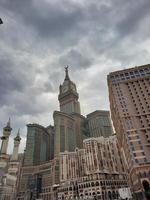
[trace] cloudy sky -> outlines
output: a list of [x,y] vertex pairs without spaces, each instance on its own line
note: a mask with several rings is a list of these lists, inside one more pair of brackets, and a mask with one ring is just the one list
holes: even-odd
[[[78,91],[80,95],[81,110],[84,115],[97,109],[109,109],[107,85],[107,81],[106,77],[109,72],[134,66],[150,63],[150,0],[65,0],[0,0],[0,16],[3,20],[4,24],[0,26],[0,107],[0,133],[2,136],[2,128],[10,116],[11,118],[13,130],[10,140],[10,144],[13,144],[13,138],[19,128],[21,129],[22,141],[20,151],[23,151],[25,145],[26,129],[26,124],[35,122],[46,126],[53,123],[52,117],[53,111],[59,109],[58,99],[57,101],[59,84],[63,82],[64,76],[64,66],[70,65],[70,77],[77,85]],[[9,152],[11,152],[13,146],[9,144]]]

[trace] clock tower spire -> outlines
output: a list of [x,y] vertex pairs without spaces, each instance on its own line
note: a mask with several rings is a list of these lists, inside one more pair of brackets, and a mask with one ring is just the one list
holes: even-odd
[[70,80],[69,76],[68,71],[69,66],[68,66],[66,67],[65,68],[65,80]]
[[60,85],[59,90],[59,94],[58,98],[60,105],[60,111],[68,114],[75,113],[79,113],[80,115],[80,103],[78,101],[79,96],[77,92],[75,83],[72,82],[69,77],[69,72],[68,67],[69,69],[68,65],[66,68],[65,66],[65,77],[64,81],[62,85]]

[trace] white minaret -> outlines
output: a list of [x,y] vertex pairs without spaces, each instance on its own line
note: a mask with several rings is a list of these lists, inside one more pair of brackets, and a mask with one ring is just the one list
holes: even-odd
[[21,139],[19,129],[17,135],[14,139],[14,144],[13,153],[11,159],[11,161],[17,161],[18,159],[18,152],[20,141]]
[[6,127],[3,128],[3,136],[1,137],[2,143],[1,144],[1,148],[0,155],[3,156],[1,155],[6,155],[7,153],[8,143],[10,134],[11,134],[12,129],[10,123],[10,117],[9,120],[7,123]]

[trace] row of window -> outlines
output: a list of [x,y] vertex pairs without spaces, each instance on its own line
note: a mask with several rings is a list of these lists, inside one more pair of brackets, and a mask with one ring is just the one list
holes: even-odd
[[150,76],[150,68],[147,68],[143,69],[132,71],[119,74],[117,74],[113,76],[111,76],[111,79],[113,84],[118,82],[131,79],[145,76]]
[[102,186],[120,186],[125,185],[123,186],[127,185],[127,182],[125,181],[100,181],[100,182],[98,181],[96,182],[86,183],[78,185],[70,186],[71,187],[62,188],[58,189],[58,192],[62,192],[73,191],[80,189],[93,187]]
[[[127,84],[130,94],[133,100],[134,105],[137,101],[138,100],[141,106],[142,104],[145,108],[144,104],[147,104],[148,106],[148,95],[150,95],[148,89],[148,82],[143,82],[145,81],[144,80],[140,81],[142,80],[134,82],[132,82]],[[132,93],[134,92],[134,94],[136,97],[136,98],[135,100]],[[146,83],[147,83],[147,85],[145,84]],[[150,82],[149,83],[150,85]],[[131,91],[132,90],[134,91]]]
[[70,199],[68,200],[73,199],[82,199],[80,200],[87,199],[93,199],[97,200],[100,199],[105,200],[106,198],[113,199],[117,199],[119,198],[119,194],[118,191],[114,192],[116,191],[111,191],[105,192],[107,191],[103,192],[103,190],[101,194],[100,191],[94,192],[88,192],[86,191],[85,193],[81,193],[78,197],[78,194],[77,196],[75,195],[71,196],[71,194],[68,198],[67,195],[65,198],[64,195],[58,197],[58,200],[61,200]]

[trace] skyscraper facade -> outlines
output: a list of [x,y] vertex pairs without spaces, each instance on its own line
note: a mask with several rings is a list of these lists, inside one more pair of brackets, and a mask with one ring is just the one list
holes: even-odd
[[99,136],[107,137],[111,136],[113,133],[112,126],[110,118],[110,114],[109,111],[101,110],[97,110],[87,115],[87,119],[88,127],[90,135],[90,137],[101,137]]
[[[136,67],[119,71],[113,72],[108,75],[108,79],[109,95],[111,114],[113,122],[116,132],[119,143],[120,148],[125,158],[126,162],[126,166],[129,171],[130,176],[133,187],[134,192],[137,193],[137,196],[143,195],[143,191],[145,190],[144,185],[145,181],[147,181],[147,184],[150,184],[150,65],[145,65]],[[144,198],[143,196],[138,198]]]
[[50,160],[50,135],[45,127],[42,126],[37,124],[28,124],[27,127],[27,137],[25,155],[24,162],[24,166],[28,166],[37,165],[45,162],[49,160]]

